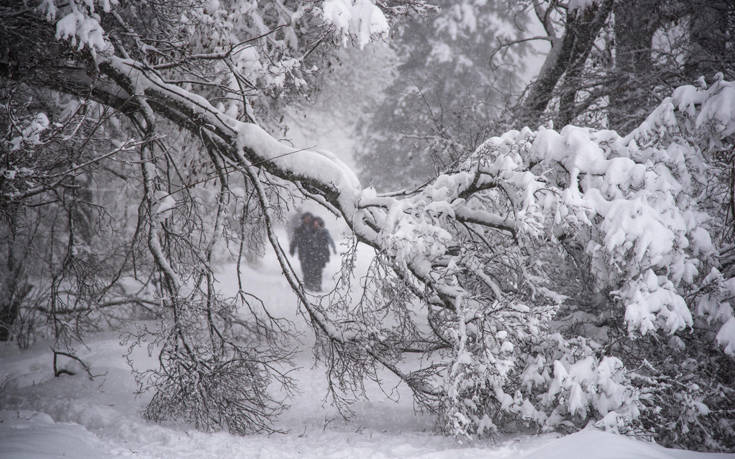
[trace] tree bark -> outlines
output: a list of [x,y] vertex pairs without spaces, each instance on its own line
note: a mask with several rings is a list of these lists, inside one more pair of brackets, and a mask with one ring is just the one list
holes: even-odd
[[614,10],[615,61],[614,70],[615,88],[609,92],[608,121],[610,128],[623,134],[640,123],[647,112],[649,104],[641,100],[642,97],[650,97],[649,87],[652,82],[652,40],[660,19],[659,9],[661,5],[661,0],[626,0],[615,3]]
[[691,6],[691,15],[689,23],[690,48],[685,65],[685,71],[690,80],[694,80],[702,76],[711,80],[715,73],[723,71],[727,68],[731,68],[735,59],[732,55],[735,44],[735,3],[727,0],[694,1]]
[[517,112],[518,121],[522,124],[533,127],[541,121],[543,114],[554,95],[554,91],[563,75],[571,70],[570,84],[564,95],[566,104],[565,109],[569,112],[557,119],[561,122],[566,122],[572,112],[573,101],[576,93],[573,89],[575,73],[579,73],[585,64],[596,38],[609,15],[613,4],[613,0],[604,0],[599,4],[594,4],[583,10],[568,11],[567,15],[563,37],[552,41],[552,48],[545,61],[537,79],[532,85],[528,95],[519,106]]

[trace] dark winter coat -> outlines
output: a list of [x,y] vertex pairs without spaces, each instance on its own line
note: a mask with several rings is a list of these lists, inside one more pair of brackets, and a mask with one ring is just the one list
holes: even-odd
[[324,228],[313,229],[314,233],[314,252],[314,261],[320,266],[324,266],[329,261],[330,255],[329,246],[334,244],[328,231]]
[[314,228],[313,225],[306,225],[302,224],[294,230],[294,235],[290,244],[289,250],[292,256],[297,249],[299,257],[301,263],[313,264],[322,268],[329,261],[330,255],[330,245],[334,250],[334,243],[328,231],[324,228]]

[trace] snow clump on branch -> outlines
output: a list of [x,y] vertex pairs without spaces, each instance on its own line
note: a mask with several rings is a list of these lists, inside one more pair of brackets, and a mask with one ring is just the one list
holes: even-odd
[[[381,232],[375,243],[409,284],[417,280],[438,295],[426,297],[429,321],[438,329],[439,341],[452,346],[445,369],[439,411],[444,428],[455,435],[472,437],[524,425],[550,429],[585,425],[590,419],[620,431],[638,430],[654,408],[647,405],[654,394],[672,404],[660,390],[669,380],[655,368],[648,377],[627,367],[641,364],[636,355],[646,349],[645,339],[652,336],[671,336],[670,345],[695,355],[700,350],[720,346],[726,354],[733,354],[732,295],[719,265],[717,205],[711,203],[711,161],[716,148],[732,148],[735,83],[720,81],[708,89],[683,88],[662,103],[639,128],[624,138],[612,131],[567,126],[558,132],[549,129],[512,131],[486,141],[465,162],[416,191],[390,195],[362,194],[358,211]],[[687,415],[673,414],[682,430],[689,428],[710,410],[686,410]],[[706,407],[700,385],[694,384],[675,396]],[[561,317],[568,316],[582,331],[570,332]],[[584,292],[604,298],[585,305]],[[703,337],[694,324],[700,321],[708,331]],[[637,387],[643,379],[654,386]],[[721,403],[711,393],[708,403]],[[669,362],[662,361],[659,368],[669,368]]]
[[372,0],[326,0],[322,7],[324,19],[333,25],[341,35],[343,44],[347,44],[348,37],[355,37],[360,48],[364,48],[374,36],[386,36],[389,31],[388,21],[382,11],[376,6]]

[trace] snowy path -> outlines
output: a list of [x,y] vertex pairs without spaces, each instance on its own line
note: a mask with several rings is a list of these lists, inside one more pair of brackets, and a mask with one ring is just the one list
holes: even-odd
[[[348,421],[341,418],[334,407],[324,403],[325,385],[322,368],[314,367],[310,346],[313,341],[301,318],[295,317],[296,302],[271,255],[256,270],[249,273],[250,287],[268,304],[281,314],[294,319],[303,332],[304,349],[297,355],[295,376],[301,389],[290,402],[291,408],[280,417],[277,426],[287,433],[238,437],[223,433],[205,434],[184,426],[152,424],[143,420],[140,414],[147,400],[147,395],[134,396],[136,386],[123,357],[125,347],[120,344],[118,332],[103,332],[89,337],[86,348],[78,348],[78,355],[91,364],[95,373],[105,375],[90,381],[84,374],[53,378],[48,343],[37,342],[30,351],[21,352],[9,344],[0,344],[0,458],[52,458],[61,457],[94,458],[124,456],[147,458],[369,458],[413,457],[430,458],[518,458],[550,459],[643,457],[652,458],[704,458],[735,457],[731,455],[701,454],[671,450],[595,431],[585,431],[560,439],[552,435],[512,438],[494,444],[486,441],[463,445],[433,432],[433,419],[414,413],[410,395],[400,386],[395,393],[397,401],[388,400],[374,383],[366,385],[370,401],[356,403],[354,417]],[[233,266],[225,266],[219,277],[223,291],[231,291],[235,284]],[[153,365],[152,360],[143,349],[137,349],[134,360],[140,365]],[[360,257],[362,270],[369,261],[369,251],[363,251]],[[333,273],[338,267],[338,260],[334,258],[326,270]],[[387,387],[394,387],[387,375]]]

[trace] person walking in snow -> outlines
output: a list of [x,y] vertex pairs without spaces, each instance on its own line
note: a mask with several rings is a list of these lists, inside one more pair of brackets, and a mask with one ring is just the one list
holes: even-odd
[[314,217],[313,222],[314,240],[313,244],[314,250],[314,278],[316,291],[321,291],[322,272],[330,257],[330,247],[335,254],[336,248],[333,240],[327,229],[325,228],[324,221],[321,217]]
[[290,242],[289,251],[292,257],[297,251],[305,287],[310,290],[316,290],[317,284],[315,278],[316,274],[315,237],[314,224],[313,222],[314,218],[312,214],[306,212],[301,215],[301,223],[294,231]]
[[323,220],[319,217],[315,217],[307,212],[302,215],[301,223],[296,229],[290,244],[289,251],[292,257],[297,250],[300,263],[305,287],[309,290],[317,292],[321,290],[321,279],[323,269],[329,259],[329,247],[336,251],[333,240],[324,226]]

